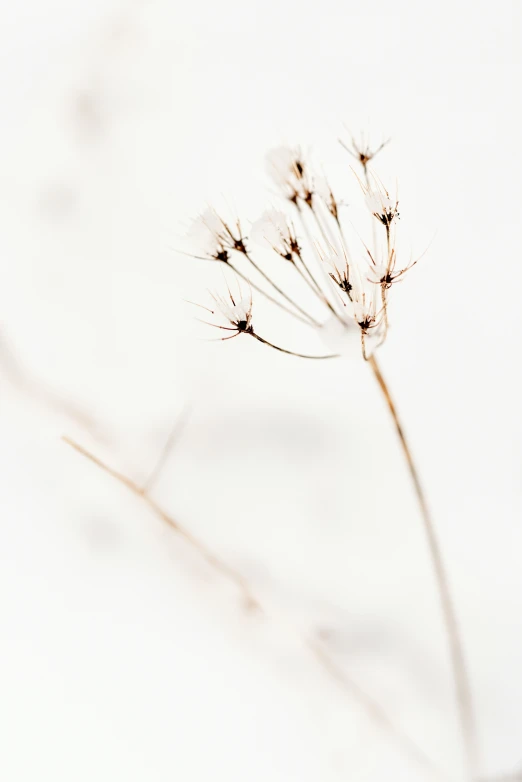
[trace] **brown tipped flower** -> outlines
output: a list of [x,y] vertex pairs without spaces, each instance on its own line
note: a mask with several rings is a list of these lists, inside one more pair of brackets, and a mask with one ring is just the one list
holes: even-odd
[[267,166],[269,174],[275,183],[281,190],[287,199],[296,204],[301,200],[311,206],[313,194],[312,180],[299,148],[277,147],[270,151],[267,156]]
[[369,251],[368,252],[371,263],[371,272],[373,276],[369,281],[380,286],[386,290],[390,289],[394,283],[402,278],[406,272],[416,265],[418,259],[412,261],[404,268],[397,270],[397,255],[395,249],[391,249],[389,260],[383,263],[377,263]]
[[335,284],[347,295],[350,300],[352,299],[353,282],[351,278],[351,269],[346,255],[340,256],[338,252],[331,247],[328,253],[319,250],[323,262],[327,268],[328,274]]
[[399,201],[391,198],[388,192],[380,182],[374,178],[375,187],[362,185],[365,194],[367,207],[374,216],[388,229],[399,216],[398,207]]
[[360,143],[356,142],[353,136],[350,136],[350,141],[347,143],[340,139],[339,142],[348,153],[358,161],[363,167],[365,169],[370,161],[386,146],[389,141],[389,139],[383,142],[376,148],[372,150],[369,141],[362,136]]
[[221,262],[228,263],[229,257],[229,251],[233,250],[242,253],[246,252],[245,236],[243,236],[239,220],[237,220],[232,228],[214,209],[208,208],[194,221],[187,234],[188,239],[195,245],[195,250],[209,260],[216,260]]
[[377,300],[373,292],[361,290],[357,288],[352,291],[352,298],[354,314],[354,318],[364,336],[371,331],[379,328],[382,322],[383,311],[378,309]]
[[339,204],[326,177],[324,176],[316,176],[314,179],[314,193],[318,195],[323,201],[333,218],[339,223]]
[[242,333],[253,333],[252,320],[252,297],[242,295],[235,297],[229,289],[227,297],[215,295],[212,295],[217,307],[211,313],[225,319],[229,325],[225,326],[214,324],[219,328],[236,332],[231,336],[236,336]]
[[294,261],[294,256],[299,256],[300,252],[300,247],[295,234],[295,229],[284,213],[275,209],[271,209],[265,211],[261,217],[253,223],[249,236],[251,240],[261,246],[270,247],[285,260]]

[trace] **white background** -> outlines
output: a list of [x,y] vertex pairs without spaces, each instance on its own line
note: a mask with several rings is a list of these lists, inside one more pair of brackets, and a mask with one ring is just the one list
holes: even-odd
[[[521,7],[519,3],[354,3],[226,2],[3,0],[1,33],[1,153],[0,574],[0,774],[7,782],[269,780],[273,782],[443,779],[417,766],[313,657],[305,639],[320,639],[327,654],[386,709],[396,726],[414,738],[450,778],[460,779],[461,756],[443,628],[419,515],[393,430],[370,374],[358,358],[319,366],[280,355],[246,339],[207,343],[185,299],[206,302],[207,288],[223,285],[216,270],[176,252],[188,222],[207,202],[232,204],[247,221],[274,200],[264,175],[264,152],[278,143],[300,143],[353,197],[353,177],[336,138],[348,128],[393,140],[377,162],[381,177],[401,190],[401,228],[414,252],[431,249],[394,296],[393,327],[381,358],[417,455],[450,571],[473,681],[483,775],[508,772],[522,760],[521,389],[520,371],[521,209]],[[263,616],[246,613],[237,590],[120,485],[66,446],[59,437],[68,433],[135,480],[145,479],[183,408],[189,416],[153,494],[181,524],[244,576],[264,607]],[[294,349],[321,350],[319,338],[285,327],[259,304],[261,333]],[[70,407],[81,409],[97,423],[79,424]]]

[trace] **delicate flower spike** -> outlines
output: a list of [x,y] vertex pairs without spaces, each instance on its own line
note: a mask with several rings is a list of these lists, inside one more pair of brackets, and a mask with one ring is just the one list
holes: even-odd
[[381,184],[375,189],[369,187],[363,186],[367,206],[371,213],[388,229],[395,219],[399,217],[398,206],[398,200],[393,200],[386,189]]
[[267,156],[267,166],[269,174],[275,183],[283,192],[286,198],[296,204],[301,200],[311,205],[313,191],[311,181],[299,148],[278,147],[271,150]]
[[354,318],[364,336],[372,329],[376,329],[381,325],[382,319],[382,311],[377,311],[377,300],[373,291],[355,291],[352,298],[353,306]]
[[336,199],[326,177],[322,176],[316,176],[314,179],[314,191],[324,202],[328,210],[337,222],[339,221],[339,204]]
[[370,282],[379,285],[386,290],[390,289],[394,283],[402,279],[403,275],[418,263],[418,258],[410,262],[407,266],[402,269],[396,270],[397,258],[395,249],[391,249],[390,256],[388,263],[376,263],[368,250],[368,254],[371,260],[371,271],[373,278],[368,278]]
[[377,309],[377,300],[375,294],[377,290],[375,286],[371,292],[358,290],[352,298],[354,318],[359,328],[360,332],[362,352],[364,360],[368,360],[375,349],[384,341],[386,334],[386,329],[383,336],[380,328],[382,324],[385,311],[384,307],[380,310]]
[[365,170],[370,161],[389,143],[389,139],[381,143],[381,145],[372,150],[369,141],[362,136],[361,140],[359,143],[355,141],[354,137],[350,135],[350,140],[349,144],[340,139],[339,142],[344,149],[362,165]]
[[328,274],[340,289],[347,295],[350,300],[352,299],[352,291],[354,286],[354,282],[352,278],[350,266],[346,255],[341,256],[334,248],[330,248],[328,253],[320,253],[323,262],[327,268]]
[[234,250],[245,253],[246,249],[245,240],[238,220],[232,229],[218,214],[214,209],[208,208],[194,221],[187,233],[187,237],[198,246],[198,250],[209,260],[215,260],[227,263],[229,259],[229,251]]
[[223,340],[230,339],[242,333],[253,334],[252,319],[252,300],[251,296],[242,295],[235,297],[229,289],[227,297],[211,294],[215,304],[215,309],[205,308],[212,314],[222,318],[228,325],[226,326],[218,324],[209,324],[223,330],[234,332],[230,337],[224,337]]
[[294,261],[294,255],[299,256],[300,251],[300,247],[295,235],[294,227],[287,221],[286,215],[282,212],[274,209],[270,209],[265,211],[261,217],[253,224],[249,234],[252,241],[262,246],[269,246],[279,255],[284,259],[290,261]]

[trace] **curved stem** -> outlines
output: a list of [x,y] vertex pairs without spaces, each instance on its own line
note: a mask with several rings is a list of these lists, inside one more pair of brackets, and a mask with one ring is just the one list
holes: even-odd
[[294,261],[293,265],[296,271],[309,288],[320,301],[324,305],[335,315],[337,315],[337,313],[324,293],[319,287],[313,276],[311,274],[307,266],[302,257],[300,251],[297,255],[298,260],[302,263],[303,269]]
[[394,422],[410,472],[421,511],[423,522],[435,574],[451,657],[455,691],[466,760],[468,779],[476,779],[477,765],[476,730],[469,676],[464,655],[460,631],[442,552],[413,457],[394,403],[375,356],[373,354],[368,360],[385,399]]
[[338,314],[325,293],[319,286],[315,278],[311,272],[300,251],[297,256],[302,265],[306,275],[303,272],[296,264],[294,264],[296,269],[312,290],[328,308],[335,317],[338,317]]
[[[299,216],[301,225],[307,240],[318,262],[319,268],[325,280],[328,291],[331,285],[331,281],[328,275],[324,269],[324,265],[321,258],[317,247],[313,240],[305,218],[302,209],[297,201],[296,206]],[[321,294],[326,300],[327,296],[311,272],[308,265],[304,261],[302,251],[299,255],[300,260],[311,279],[317,287]],[[344,324],[344,320],[332,304],[329,301],[328,305],[330,310],[339,321]]]
[[303,315],[312,324],[319,327],[321,324],[311,316],[298,304],[281,289],[263,270],[255,261],[249,253],[245,252],[243,253],[256,271],[271,285],[273,289],[287,301],[291,305]]
[[314,355],[302,354],[287,350],[276,345],[264,339],[254,332],[252,330],[249,334],[257,340],[266,345],[286,354],[308,359],[328,359],[335,358],[339,357],[338,354],[320,355]]
[[292,310],[284,304],[280,302],[254,283],[235,266],[230,261],[226,264],[233,270],[235,274],[245,282],[252,288],[262,295],[269,301],[277,306],[291,316],[310,327],[316,327],[316,324],[310,320],[308,315],[306,319]]

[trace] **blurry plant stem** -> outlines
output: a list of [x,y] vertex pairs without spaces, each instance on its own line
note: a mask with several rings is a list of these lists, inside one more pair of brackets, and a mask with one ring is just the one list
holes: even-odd
[[[184,538],[187,543],[199,552],[211,567],[235,584],[243,598],[245,607],[259,615],[268,615],[260,601],[254,595],[245,579],[241,574],[211,552],[205,544],[180,525],[172,516],[150,497],[148,493],[151,483],[155,481],[165,461],[165,457],[175,437],[172,432],[158,462],[151,475],[144,484],[140,485],[108,465],[70,438],[63,435],[62,440],[88,460],[128,489],[137,497],[141,499],[155,515],[177,533]],[[448,780],[447,776],[416,743],[393,722],[378,702],[368,694],[337,665],[319,641],[311,637],[303,637],[302,633],[287,622],[288,627],[299,639],[315,660],[328,675],[352,700],[359,704],[370,719],[383,731],[392,737],[405,754],[427,771],[434,780]]]
[[445,566],[440,546],[414,460],[393,400],[376,358],[373,354],[368,360],[385,399],[396,428],[408,466],[420,507],[429,549],[435,574],[451,657],[453,677],[467,771],[468,779],[475,779],[477,772],[477,754],[475,722],[469,677],[465,660],[458,621],[455,610]]
[[245,599],[245,604],[248,608],[261,610],[261,606],[252,594],[248,585],[241,575],[219,559],[208,549],[206,545],[181,526],[176,520],[151,498],[147,492],[152,479],[157,478],[157,470],[147,480],[145,484],[141,486],[126,476],[106,464],[83,447],[68,437],[64,436],[63,441],[126,487],[135,495],[143,500],[152,512],[183,538],[192,547],[198,551],[209,564],[224,576],[236,584]]

